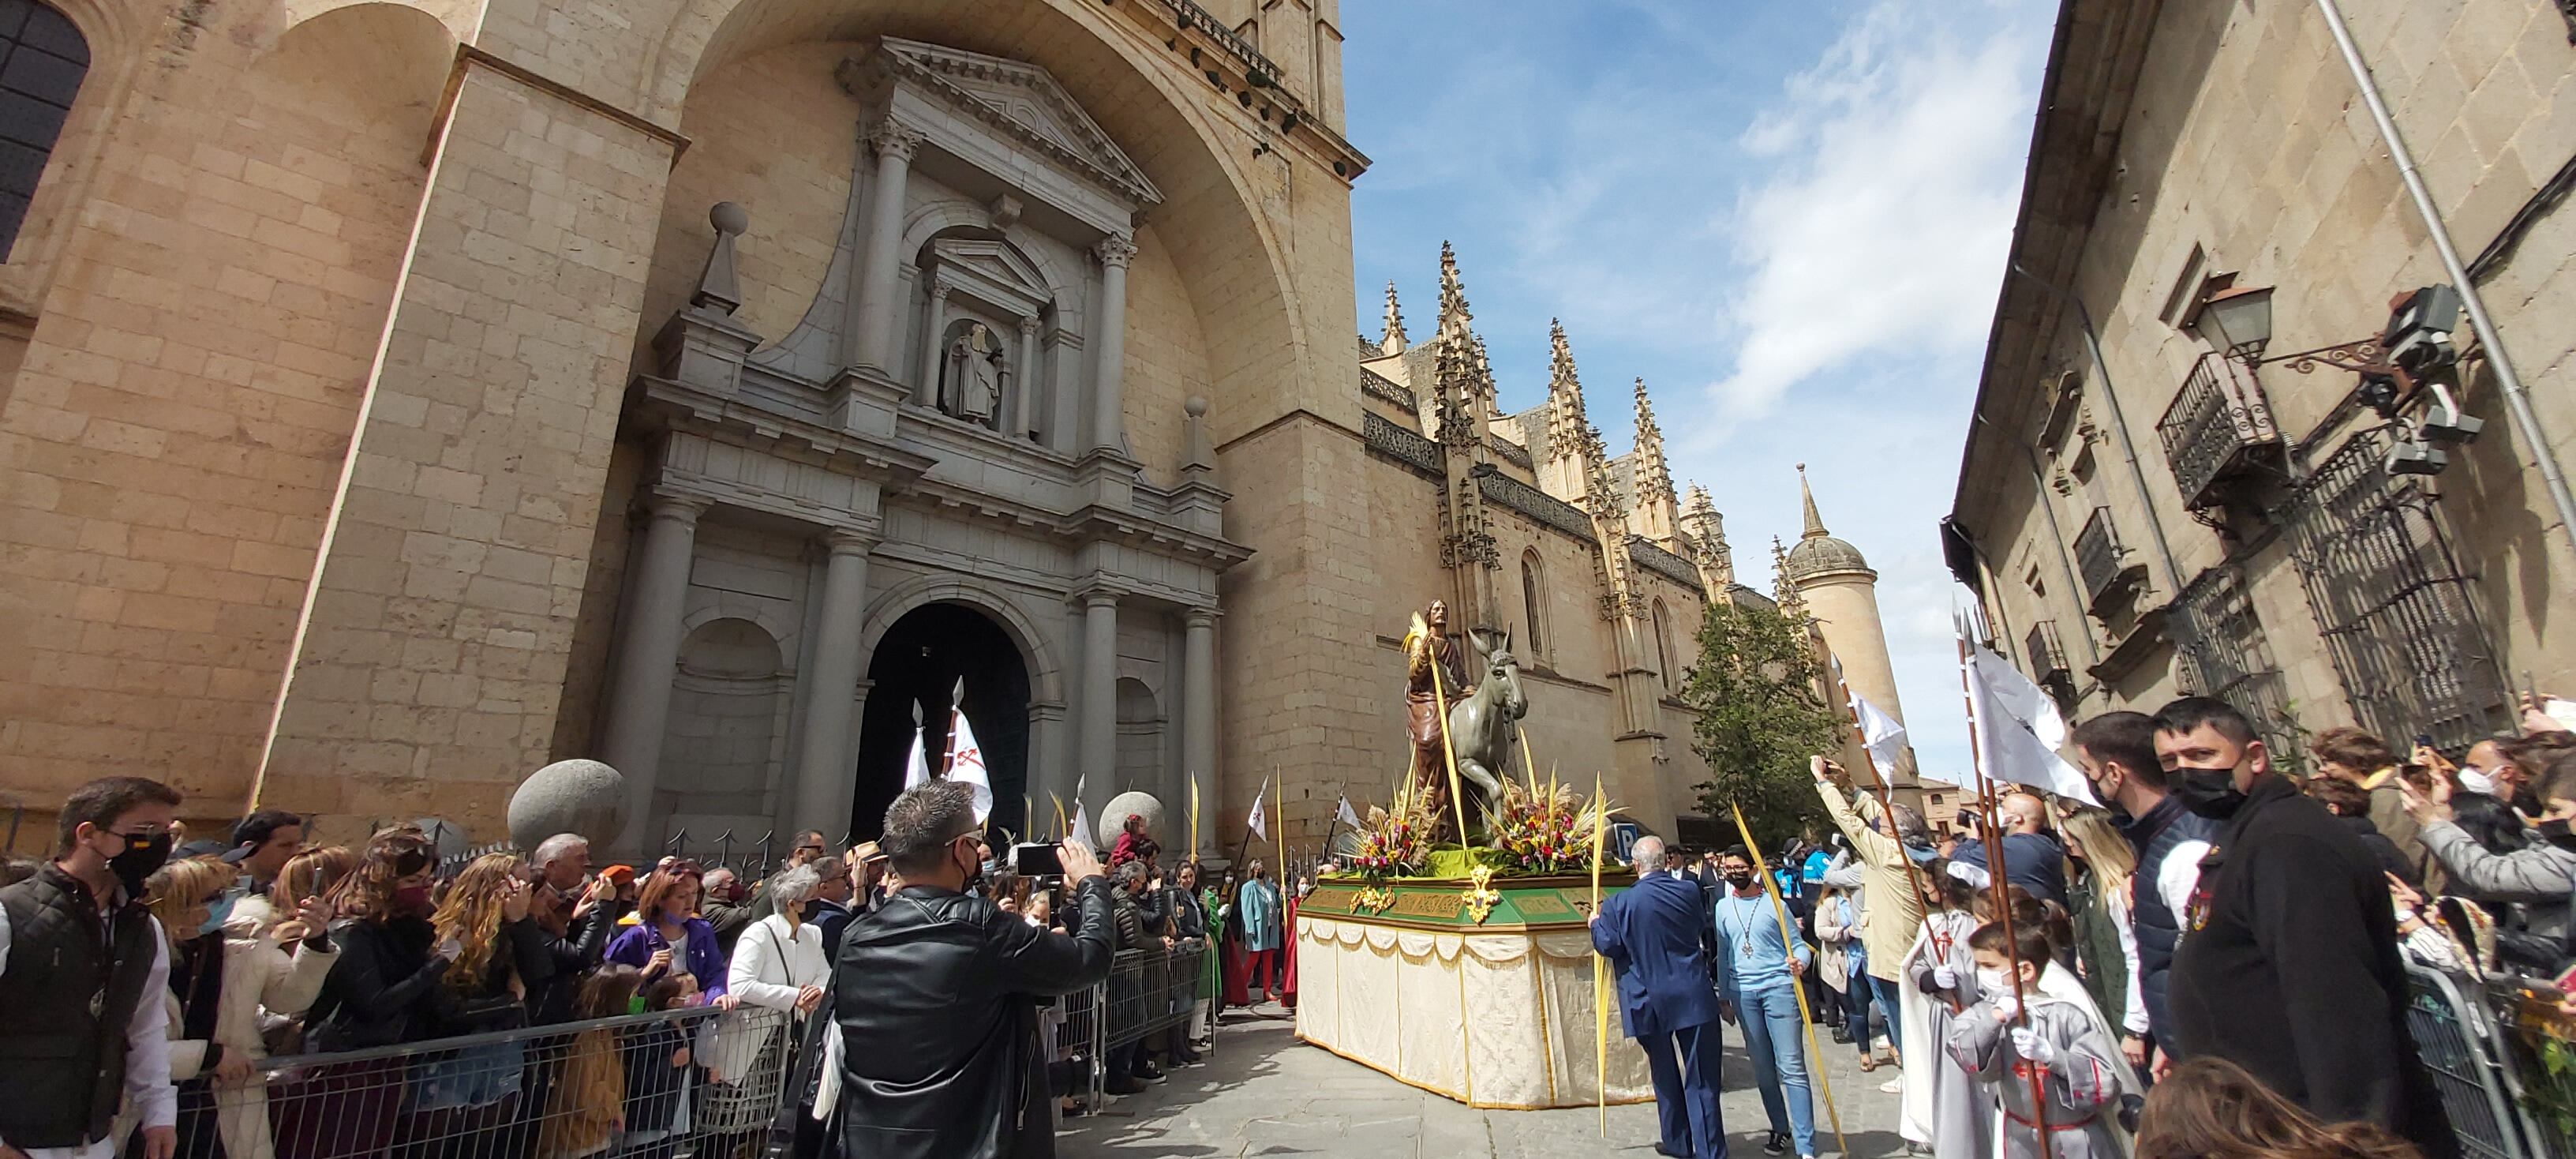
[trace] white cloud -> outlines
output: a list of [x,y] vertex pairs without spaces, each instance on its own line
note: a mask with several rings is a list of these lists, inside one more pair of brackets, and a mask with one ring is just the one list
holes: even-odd
[[1869,9],[1807,70],[1789,79],[1781,101],[1755,118],[1739,145],[1776,166],[1744,195],[1730,217],[1739,261],[1752,272],[1719,318],[1740,323],[1734,367],[1715,389],[1729,416],[1762,416],[1799,383],[1867,357],[1906,359],[1928,348],[1950,352],[1983,341],[2017,203],[2018,179],[2034,108],[2037,52],[2048,30],[2044,20],[1990,18],[1990,8],[1886,2]]

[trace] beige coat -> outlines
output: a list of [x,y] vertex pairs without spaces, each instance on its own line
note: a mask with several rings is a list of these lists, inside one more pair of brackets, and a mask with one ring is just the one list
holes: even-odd
[[[236,940],[224,940],[224,977],[212,1040],[184,1038],[182,1011],[175,993],[164,990],[173,1082],[198,1077],[206,1068],[210,1042],[255,1060],[267,1057],[262,1031],[262,1014],[289,1017],[303,1014],[316,998],[338,955],[326,945],[319,950],[302,943],[287,951],[270,939]],[[274,1159],[265,1085],[256,1071],[242,1086],[213,1085],[217,1131],[229,1159]]]
[[1893,983],[1900,978],[1903,960],[1921,926],[1924,916],[1920,897],[1912,881],[1912,868],[1899,841],[1871,829],[1865,817],[1875,817],[1879,810],[1878,802],[1863,796],[1857,813],[1836,786],[1820,782],[1816,788],[1831,817],[1850,842],[1863,872],[1867,900],[1860,933],[1868,955],[1868,975]]
[[1837,893],[1833,897],[1818,898],[1814,914],[1814,928],[1821,947],[1818,962],[1819,975],[1824,983],[1836,992],[1847,992],[1849,988],[1848,952],[1845,945],[1853,932],[1848,924],[1837,919],[1835,912],[1854,904],[1848,894]]

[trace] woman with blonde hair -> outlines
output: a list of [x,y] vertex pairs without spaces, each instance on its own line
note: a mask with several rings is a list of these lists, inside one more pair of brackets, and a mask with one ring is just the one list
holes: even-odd
[[[519,874],[520,856],[504,852],[477,857],[460,872],[429,919],[433,937],[456,948],[453,963],[441,979],[430,1037],[450,1037],[510,1029],[524,1024],[524,987],[547,967],[529,914],[531,887]],[[397,1129],[397,1151],[425,1156],[487,1154],[511,1131],[526,1066],[526,1042],[515,1039],[438,1053],[412,1069],[402,1120]]]
[[164,865],[146,883],[147,904],[170,942],[170,989],[164,994],[172,1076],[180,1089],[179,1154],[193,1156],[222,1153],[230,1159],[271,1159],[275,1155],[265,1088],[256,1063],[267,1055],[261,1032],[262,1009],[281,1015],[301,1015],[318,994],[336,958],[325,937],[327,912],[317,901],[264,936],[240,941],[224,937],[228,892],[236,881],[232,867],[213,860],[186,860]]
[[2143,1048],[2150,1021],[2143,992],[2140,951],[2133,922],[2133,879],[2137,864],[2136,849],[2112,823],[2106,811],[2065,808],[2061,805],[2059,828],[2067,839],[2070,858],[2068,909],[2075,930],[2078,955],[2086,967],[2082,981],[2099,1008],[2123,1030],[2122,1048],[2134,1068],[2147,1065]]
[[2180,1062],[2148,1093],[2134,1144],[2134,1159],[2421,1159],[2421,1152],[2413,1145],[2370,1123],[2324,1124],[2267,1087],[2239,1065],[2207,1055]]

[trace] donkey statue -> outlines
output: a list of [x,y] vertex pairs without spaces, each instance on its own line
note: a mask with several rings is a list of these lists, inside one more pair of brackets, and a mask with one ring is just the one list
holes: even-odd
[[1474,693],[1450,706],[1447,726],[1465,796],[1478,807],[1473,812],[1487,828],[1502,793],[1502,778],[1508,771],[1519,721],[1529,709],[1518,675],[1518,664],[1511,652],[1510,632],[1479,628],[1468,633],[1487,668]]

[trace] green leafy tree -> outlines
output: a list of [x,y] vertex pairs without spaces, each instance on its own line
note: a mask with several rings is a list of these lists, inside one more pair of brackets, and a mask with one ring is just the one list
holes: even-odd
[[1770,851],[1787,837],[1828,824],[1807,765],[1812,754],[1836,752],[1844,725],[1842,715],[1817,694],[1820,666],[1806,625],[1769,608],[1741,608],[1728,601],[1708,605],[1698,639],[1698,657],[1682,696],[1698,714],[1693,746],[1712,772],[1712,780],[1696,786],[1703,811],[1726,832],[1733,832],[1732,805],[1741,807],[1756,839]]

